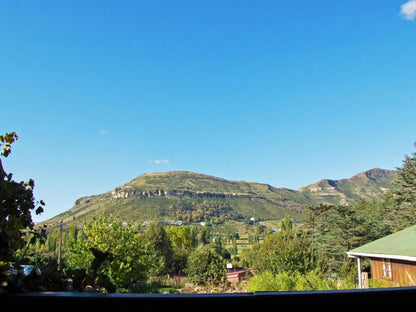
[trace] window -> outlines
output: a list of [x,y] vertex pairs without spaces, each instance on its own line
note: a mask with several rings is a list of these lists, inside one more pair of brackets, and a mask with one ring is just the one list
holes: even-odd
[[390,279],[392,278],[392,274],[391,265],[390,259],[383,259],[382,264],[382,276],[386,278]]

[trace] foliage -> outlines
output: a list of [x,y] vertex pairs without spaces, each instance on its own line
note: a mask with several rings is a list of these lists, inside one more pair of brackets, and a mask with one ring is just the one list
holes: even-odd
[[294,230],[289,219],[285,217],[281,231],[268,235],[262,243],[255,245],[249,250],[244,255],[248,262],[255,270],[260,272],[269,271],[275,274],[282,272],[299,272],[304,273],[315,268],[319,265],[317,257],[311,245],[311,243],[306,233]]
[[356,215],[357,220],[359,220],[362,230],[359,242],[357,242],[361,245],[385,236],[390,234],[393,232],[395,220],[397,218],[389,193],[386,193],[383,200],[373,199],[366,200],[362,199],[352,206],[352,210]]
[[[411,157],[406,154],[402,167],[397,168],[396,179],[393,184],[395,187],[395,191],[394,193],[399,201],[404,203],[408,203],[414,205],[416,204],[416,153],[412,153]],[[416,142],[415,145],[416,148]]]
[[[290,281],[289,274],[286,272],[281,273],[281,276],[279,277],[275,274],[269,271],[263,271],[251,278],[248,283],[247,288],[248,292],[267,291],[272,291],[285,290],[292,287],[293,283]],[[282,282],[282,280],[286,280],[286,283]],[[288,282],[288,280],[290,284],[288,288]],[[288,277],[285,279],[286,275]]]
[[117,217],[102,215],[93,218],[91,222],[84,222],[82,230],[82,235],[77,237],[76,241],[71,242],[67,257],[68,271],[73,270],[86,270],[86,277],[89,276],[93,285],[101,286],[99,282],[107,279],[120,291],[126,288],[131,289],[137,286],[136,283],[145,281],[150,264],[148,257],[148,252],[149,248],[140,234],[136,232],[130,224],[124,224],[119,221]]
[[322,257],[328,260],[329,270],[337,271],[346,260],[346,252],[351,249],[359,246],[365,239],[365,230],[363,227],[363,223],[355,212],[354,208],[347,206],[324,205],[322,204],[315,207],[307,207],[305,226],[309,231],[313,247],[321,253]]
[[[12,173],[7,174],[4,170],[0,158],[0,201],[1,205],[0,214],[0,260],[6,261],[10,261],[14,260],[14,253],[20,248],[25,247],[25,242],[23,232],[28,231],[33,235],[30,239],[30,243],[34,243],[36,239],[43,236],[44,231],[34,229],[34,223],[32,220],[31,211],[35,211],[36,214],[42,214],[44,203],[42,200],[37,205],[33,196],[34,182],[31,178],[28,182],[15,182],[12,178]],[[11,144],[16,141],[18,137],[15,132],[11,132],[4,135],[0,135],[0,146],[4,145],[0,155],[8,157],[11,152]]]
[[275,274],[269,271],[262,272],[249,280],[247,288],[248,292],[267,291],[298,291],[321,290],[326,290],[345,289],[354,287],[353,281],[341,281],[330,277],[320,270],[316,269],[311,271],[310,271],[303,274],[299,272],[294,272],[292,273],[285,271]]
[[226,219],[236,220],[240,220],[244,217],[234,209],[235,204],[223,197],[218,195],[218,198],[214,196],[209,196],[183,196],[180,201],[172,205],[166,213],[169,216],[178,220],[182,220],[188,222],[203,222],[201,221],[210,222],[216,224],[222,224]]
[[400,230],[416,223],[416,153],[412,153],[411,156],[406,155],[402,167],[398,167],[396,178],[393,183],[392,195],[395,203],[395,209],[396,213],[399,218],[396,224],[396,230]]
[[[48,263],[47,261],[37,262],[35,267],[32,262],[36,257],[30,253],[30,247],[38,241],[45,239],[45,228],[35,229],[31,213],[33,210],[37,215],[43,212],[44,201],[36,203],[33,194],[34,182],[31,178],[27,183],[23,181],[19,183],[12,179],[12,173],[5,173],[1,158],[0,161],[0,287],[10,291],[17,292],[27,290],[35,290],[44,289],[52,284],[45,281],[47,280],[50,282],[56,279],[51,276],[54,274],[54,263]],[[19,138],[15,132],[11,132],[0,136],[1,157],[8,157],[11,152],[11,145]],[[55,289],[61,286],[54,286]],[[60,280],[59,275],[56,280]]]
[[337,271],[347,262],[346,253],[349,250],[397,231],[416,223],[416,153],[411,156],[405,156],[402,167],[398,169],[396,176],[392,183],[393,189],[385,194],[382,199],[362,199],[352,206],[342,206],[321,204],[317,206],[310,206],[305,209],[305,227],[312,239],[314,248],[320,252],[324,258],[329,260],[330,269]]
[[198,232],[195,226],[185,226],[170,226],[166,228],[166,233],[168,237],[171,242],[173,254],[173,271],[177,273],[183,273],[186,267],[187,260],[190,254],[198,245],[198,237],[197,239]]
[[[414,224],[416,220],[416,153],[410,157],[406,156],[402,167],[398,171],[396,178],[393,183],[394,187],[393,191],[387,192],[382,199],[360,199],[356,204],[349,206],[321,204],[316,206],[310,206],[305,209],[305,220],[303,229],[310,239],[311,247],[320,258],[325,260],[325,271],[330,272],[336,272],[338,276],[345,276],[347,281],[352,281],[351,269],[355,265],[346,256],[347,251],[366,243],[385,236],[403,228]],[[280,235],[268,236],[263,244],[255,245],[248,254],[251,262],[261,273],[250,281],[252,290],[285,290],[306,289],[300,286],[303,277],[313,271],[307,270],[292,269],[288,264],[294,262],[284,251],[292,245],[284,238],[287,234],[288,224],[282,222]],[[288,276],[289,272],[294,272],[294,276]],[[319,289],[325,289],[325,285],[321,285]],[[299,258],[308,259],[301,254]],[[290,255],[297,254],[291,250]],[[310,279],[307,280],[310,285]]]
[[189,256],[186,270],[185,270],[188,275],[188,280],[193,283],[198,284],[217,285],[223,283],[225,280],[225,272],[226,272],[224,259],[215,247],[210,244],[206,245],[202,245],[196,248]]
[[[115,292],[154,291],[158,280],[170,273],[187,273],[189,281],[196,284],[217,285],[225,282],[225,260],[231,258],[230,252],[224,247],[223,236],[213,233],[210,227],[182,226],[165,226],[156,222],[150,224],[144,232],[130,224],[120,221],[119,217],[103,214],[94,217],[78,229],[73,222],[66,233],[53,228],[45,241],[45,229],[35,230],[31,217],[31,210],[41,214],[44,204],[41,200],[37,205],[33,197],[34,180],[18,183],[12,180],[12,174],[5,172],[0,159],[0,278],[1,286],[9,291],[36,290],[64,290],[67,286],[57,266],[56,258],[61,241],[64,247],[63,267],[67,278],[71,279],[74,290],[83,291],[88,284],[98,291]],[[249,282],[248,291],[282,291],[353,288],[356,276],[355,262],[345,257],[348,250],[414,224],[416,220],[416,153],[406,156],[393,184],[393,190],[385,194],[383,198],[361,199],[352,206],[321,204],[307,207],[304,212],[305,221],[302,227],[295,229],[289,214],[281,222],[280,231],[268,235],[261,244],[257,231],[247,239],[252,246],[242,252],[242,262],[252,266],[256,274]],[[270,205],[274,198],[264,199],[277,190],[269,186],[240,182],[236,183],[207,176],[187,173],[170,174],[166,175],[172,185],[179,185],[175,179],[180,178],[186,189],[173,192],[185,192],[199,181],[204,185],[202,195],[194,191],[181,198],[166,196],[147,197],[143,200],[161,205],[160,215],[190,221],[208,221],[212,224],[218,224],[231,219],[242,221],[244,216],[235,210],[235,204],[241,204],[245,213],[254,207],[246,206],[249,194],[259,196]],[[3,158],[11,153],[11,145],[18,136],[13,132],[0,136]],[[228,233],[226,237],[235,258],[239,258],[237,246],[238,233]],[[256,205],[254,211],[262,215],[267,214],[267,207]],[[108,204],[97,196],[83,200],[91,200],[104,205]],[[362,180],[359,185],[367,183],[367,174],[354,178]],[[225,188],[220,191],[236,192],[232,195],[218,192],[219,184]],[[145,175],[144,180],[151,180],[155,183],[157,176]],[[160,188],[151,191],[158,194],[164,193]],[[117,199],[111,203],[113,208],[120,203]],[[252,220],[246,216],[247,227]],[[143,181],[138,178],[132,185]]]
[[171,242],[168,237],[166,233],[165,228],[158,222],[152,222],[148,227],[146,231],[146,238],[148,242],[149,242],[153,252],[152,255],[152,260],[154,270],[152,275],[161,276],[171,272],[173,267],[173,252]]

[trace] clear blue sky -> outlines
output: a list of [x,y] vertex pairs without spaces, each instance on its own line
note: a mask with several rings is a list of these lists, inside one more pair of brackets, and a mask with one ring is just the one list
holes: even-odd
[[296,189],[324,178],[341,179],[375,167],[391,169],[401,166],[405,155],[413,152],[416,139],[416,25],[414,0],[294,1],[178,1],[22,1],[0,1],[0,133],[16,131],[19,136],[9,157],[3,160],[5,171],[14,173],[15,180],[35,179],[35,198],[46,202],[45,212],[34,221],[45,220],[72,207],[75,200],[81,197],[106,192],[144,173],[161,171],[188,170],[230,179],[267,183],[277,187]]

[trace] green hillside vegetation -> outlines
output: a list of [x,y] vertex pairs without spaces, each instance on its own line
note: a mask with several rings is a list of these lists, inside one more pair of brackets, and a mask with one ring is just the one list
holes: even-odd
[[[2,291],[20,292],[37,291],[154,292],[173,292],[177,293],[225,291],[231,285],[226,276],[226,264],[249,268],[255,276],[246,275],[246,286],[238,286],[240,291],[318,290],[354,288],[357,282],[356,263],[347,258],[346,251],[416,224],[416,153],[406,157],[402,167],[397,170],[391,183],[387,181],[394,174],[380,169],[374,169],[345,180],[336,181],[324,180],[298,191],[285,190],[292,194],[310,192],[310,197],[303,194],[301,198],[313,201],[323,199],[318,205],[308,205],[302,209],[304,220],[296,224],[288,213],[283,220],[276,221],[266,217],[261,221],[240,222],[238,218],[244,213],[230,200],[253,201],[273,203],[281,196],[280,190],[264,184],[250,184],[250,194],[246,182],[233,182],[198,174],[177,172],[161,174],[169,177],[162,190],[162,182],[158,182],[159,189],[152,189],[151,183],[134,186],[140,177],[108,193],[79,199],[73,209],[72,224],[61,222],[62,227],[45,232],[43,226],[36,227],[31,218],[31,211],[42,214],[44,203],[36,207],[33,196],[34,180],[18,183],[12,180],[12,174],[5,172],[0,158],[0,200],[2,204],[0,230],[1,245],[0,264],[0,286]],[[217,222],[216,226],[201,226],[196,224],[174,225],[153,221],[144,225],[133,220],[127,221],[118,216],[105,214],[104,210],[122,212],[141,208],[159,218],[168,213],[179,212],[192,220],[207,217]],[[14,132],[0,137],[0,146],[4,144],[1,154],[6,158],[10,152],[10,145],[18,138]],[[351,200],[361,191],[362,197],[352,205],[327,204],[324,198]],[[228,184],[228,191],[220,193],[215,189],[215,182]],[[207,179],[204,192],[194,186],[199,179]],[[175,277],[185,275],[191,287],[178,283]],[[81,217],[85,219],[81,224],[77,223]],[[266,229],[271,225],[276,231]],[[386,192],[385,186],[392,186]]]
[[395,171],[378,169],[377,168],[357,175],[349,179],[337,180],[323,180],[297,190],[278,188],[266,184],[241,181],[233,181],[202,174],[184,171],[144,174],[123,185],[103,194],[84,197],[77,200],[72,208],[45,222],[50,229],[56,227],[61,220],[68,225],[74,223],[79,224],[95,215],[110,214],[119,216],[122,220],[139,223],[154,220],[173,220],[188,223],[208,222],[214,224],[221,224],[230,220],[243,221],[253,217],[258,220],[280,220],[287,214],[299,221],[303,220],[305,207],[321,203],[330,204],[352,205],[361,198],[381,198],[388,189],[395,176]]
[[334,180],[325,179],[313,184],[301,188],[300,192],[314,200],[316,205],[320,203],[342,205],[351,205],[361,199],[369,199],[374,198],[381,199],[386,192],[392,187],[391,183],[396,178],[396,171],[376,168],[360,173],[348,179]]

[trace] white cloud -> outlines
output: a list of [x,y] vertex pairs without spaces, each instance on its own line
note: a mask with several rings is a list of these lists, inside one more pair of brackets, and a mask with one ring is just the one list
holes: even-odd
[[166,160],[155,160],[151,161],[152,163],[157,164],[165,164],[169,163],[169,161],[165,159]]
[[416,0],[411,0],[401,5],[401,9],[400,13],[403,17],[404,18],[408,20],[412,20],[415,19],[416,15]]
[[107,131],[105,130],[100,130],[100,134],[104,134],[102,135],[107,134]]

